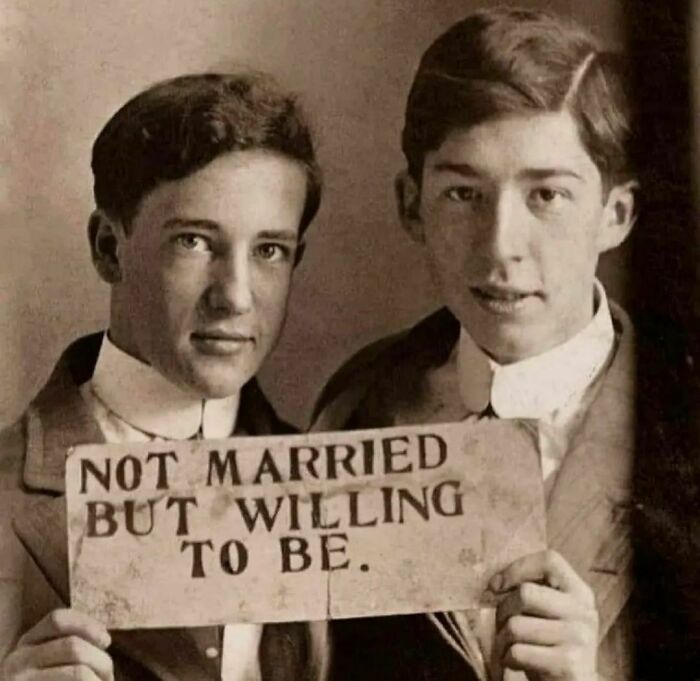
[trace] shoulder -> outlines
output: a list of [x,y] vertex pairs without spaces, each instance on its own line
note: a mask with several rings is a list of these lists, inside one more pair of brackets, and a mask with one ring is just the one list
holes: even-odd
[[236,431],[242,434],[257,435],[278,435],[293,434],[299,431],[296,428],[281,418],[263,392],[256,379],[252,379],[242,388]]
[[429,368],[444,363],[451,352],[459,332],[459,324],[446,309],[441,309],[420,321],[415,326],[373,342],[354,355],[336,371],[326,385],[317,401],[312,418],[312,429],[318,431],[357,427],[371,427],[371,423],[359,422],[356,417],[360,410],[371,411],[371,402],[379,400],[391,393],[404,392],[410,385],[421,379]]

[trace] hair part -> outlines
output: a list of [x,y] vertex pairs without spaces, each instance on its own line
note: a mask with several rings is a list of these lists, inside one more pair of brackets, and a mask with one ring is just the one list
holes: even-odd
[[160,184],[189,176],[223,154],[254,149],[261,149],[280,154],[300,163],[307,173],[307,194],[300,225],[301,235],[315,216],[320,205],[322,182],[309,126],[294,95],[282,91],[270,75],[254,72],[228,74],[210,73],[181,76],[155,84],[130,100],[114,114],[99,134],[93,146],[92,157],[95,203],[108,215],[122,222],[127,232],[143,198]]
[[430,46],[421,59],[408,98],[402,140],[402,146],[411,176],[420,184],[425,155],[439,147],[454,129],[468,129],[493,118],[509,115],[533,115],[544,112],[569,111],[577,125],[582,143],[600,172],[605,190],[633,177],[630,148],[632,134],[630,105],[625,92],[625,67],[619,56],[601,50],[595,38],[578,26],[544,12],[498,8],[479,11],[451,27]]

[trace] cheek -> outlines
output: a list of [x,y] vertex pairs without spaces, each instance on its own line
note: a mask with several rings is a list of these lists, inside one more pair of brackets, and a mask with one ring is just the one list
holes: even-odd
[[257,275],[255,285],[255,312],[261,327],[272,332],[277,331],[284,320],[290,291],[292,269],[280,268],[272,272],[262,272]]
[[579,271],[590,269],[592,263],[596,261],[598,254],[597,241],[598,243],[597,222],[593,218],[587,222],[579,221],[575,223],[573,229],[562,229],[563,237],[550,240],[547,249],[550,259],[560,261]]
[[574,206],[570,211],[559,219],[559,224],[553,225],[552,233],[561,232],[570,242],[575,243],[589,251],[594,247],[598,240],[604,215],[602,206],[594,200],[582,200],[579,205]]
[[129,254],[130,258],[123,260],[122,271],[122,280],[119,285],[123,292],[123,299],[128,302],[128,308],[132,317],[138,319],[141,326],[148,325],[154,326],[153,319],[163,319],[167,298],[167,289],[160,264],[155,257],[149,259],[149,254],[144,251]]
[[165,267],[155,273],[151,281],[151,287],[147,293],[160,308],[160,313],[162,317],[175,323],[184,321],[191,318],[207,288],[207,278],[200,268],[178,266],[180,267]]
[[574,207],[557,215],[543,218],[537,223],[531,231],[531,242],[537,251],[546,254],[558,253],[560,259],[575,261],[579,259],[584,259],[596,250],[596,246],[601,218],[598,211],[587,208]]
[[558,290],[563,296],[578,296],[581,290],[588,287],[589,283],[595,272],[598,256],[595,241],[591,234],[585,231],[579,230],[562,236],[540,239],[534,249],[537,266],[544,284],[549,287],[551,291]]
[[426,234],[426,241],[425,245],[431,265],[439,275],[442,270],[449,272],[457,270],[462,271],[470,265],[470,256],[474,251],[472,244],[472,236],[470,230],[466,229],[464,224],[443,224],[430,227]]

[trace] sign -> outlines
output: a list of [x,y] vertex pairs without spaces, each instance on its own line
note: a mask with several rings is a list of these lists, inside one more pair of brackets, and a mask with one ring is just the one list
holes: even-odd
[[517,422],[491,421],[300,435],[109,445],[86,445],[73,448],[66,463],[71,605],[97,618],[109,628],[131,628],[214,625],[235,622],[294,621],[474,608],[489,602],[485,587],[491,575],[518,557],[545,548],[545,518],[541,475],[533,433]]

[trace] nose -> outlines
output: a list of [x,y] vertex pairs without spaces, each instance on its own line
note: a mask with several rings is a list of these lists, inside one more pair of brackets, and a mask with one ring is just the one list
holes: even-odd
[[243,249],[235,249],[226,257],[221,257],[215,266],[213,273],[213,280],[207,292],[207,303],[210,308],[228,314],[241,315],[251,311],[253,304],[253,299],[251,275],[251,269],[247,251]]
[[486,211],[483,221],[481,233],[481,251],[495,262],[520,261],[526,256],[529,245],[529,225],[526,207],[517,192],[507,190],[500,193],[495,199],[490,211]]

